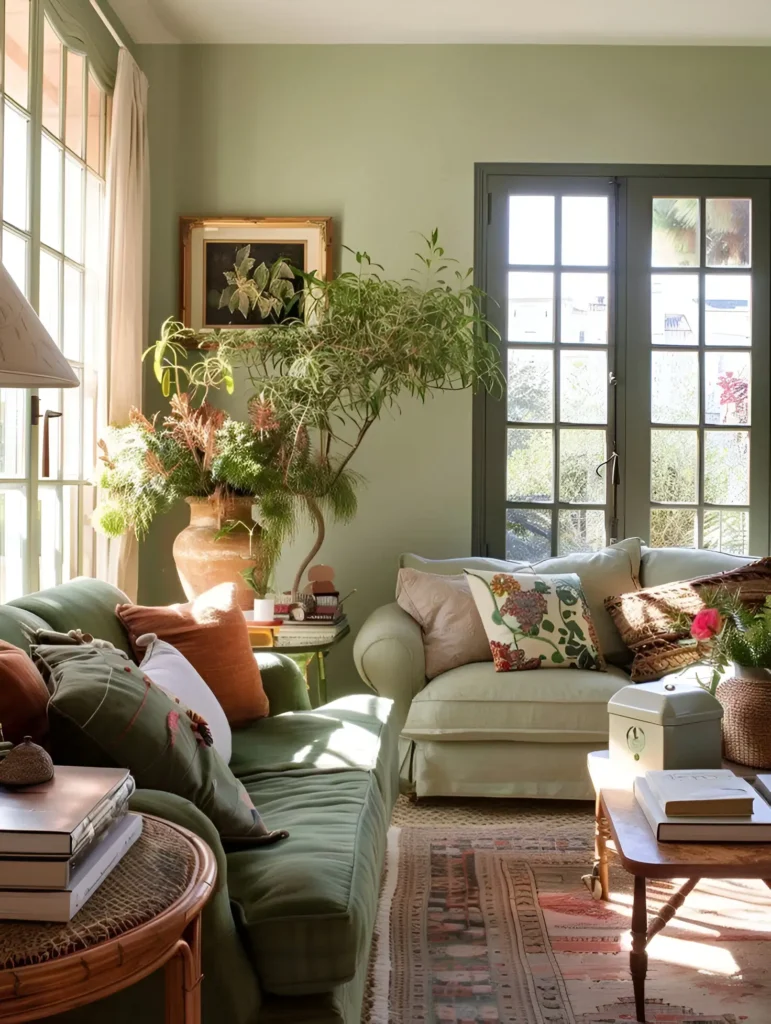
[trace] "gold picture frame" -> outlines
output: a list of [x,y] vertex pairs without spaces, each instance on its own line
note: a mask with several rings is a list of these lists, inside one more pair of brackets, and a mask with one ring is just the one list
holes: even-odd
[[250,254],[260,263],[271,264],[283,255],[293,266],[306,272],[315,271],[321,279],[327,280],[331,273],[332,245],[332,217],[223,217],[215,218],[183,216],[180,220],[180,319],[184,325],[198,331],[254,328],[271,321],[263,319],[257,308],[244,317],[238,310],[232,314],[227,307],[219,309],[216,300],[226,285],[224,271],[232,269],[236,251],[249,244],[251,248]]

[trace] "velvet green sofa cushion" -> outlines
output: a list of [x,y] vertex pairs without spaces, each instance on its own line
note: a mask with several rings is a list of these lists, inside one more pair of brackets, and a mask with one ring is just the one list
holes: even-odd
[[10,602],[6,607],[23,609],[42,619],[50,628],[65,633],[72,629],[79,629],[97,638],[106,640],[125,653],[130,654],[130,647],[127,635],[115,613],[116,606],[129,600],[120,590],[103,581],[82,577],[61,585],[22,597]]
[[398,723],[393,712],[393,701],[368,694],[354,694],[336,700],[312,711],[280,715],[258,721],[233,733],[233,745],[230,766],[235,775],[247,786],[261,774],[302,769],[316,769],[321,771],[370,770],[374,772],[386,804],[390,807],[398,793],[398,774],[397,755]]
[[263,991],[279,995],[303,995],[326,992],[355,978],[365,940],[370,938],[374,925],[389,815],[373,773],[353,770],[325,772],[300,770],[254,775],[246,787],[269,821],[279,819],[291,835],[277,846],[227,854],[230,896]]
[[129,768],[138,787],[175,793],[191,801],[210,818],[223,839],[254,844],[271,840],[246,791],[214,749],[202,727],[186,715],[184,708],[159,687],[121,652],[88,644],[77,646],[39,645],[33,649],[33,658],[46,679],[52,694],[49,704],[50,744],[55,763],[111,765]]
[[0,639],[13,644],[26,652],[29,652],[29,640],[28,635],[25,631],[25,627],[32,632],[42,629],[49,628],[49,624],[38,616],[21,608],[6,604],[0,606]]

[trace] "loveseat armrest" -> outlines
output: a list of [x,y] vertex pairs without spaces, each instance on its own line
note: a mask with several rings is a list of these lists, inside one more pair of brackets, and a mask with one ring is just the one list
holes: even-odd
[[412,700],[426,684],[424,646],[420,627],[398,604],[394,603],[377,608],[366,620],[355,639],[354,648],[354,660],[360,676],[367,686],[380,696],[393,699],[402,724],[406,719]]
[[263,686],[269,700],[270,709],[269,713],[271,717],[287,712],[298,711],[311,711],[312,707],[305,678],[298,664],[286,655],[268,649],[255,651],[255,658],[259,667]]

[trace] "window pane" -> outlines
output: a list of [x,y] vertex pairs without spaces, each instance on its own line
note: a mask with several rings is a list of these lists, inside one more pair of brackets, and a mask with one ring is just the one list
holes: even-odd
[[651,275],[651,339],[653,345],[698,345],[699,317],[699,286],[698,275]]
[[554,238],[555,200],[553,196],[509,196],[509,263],[514,264],[545,265],[554,265]]
[[653,198],[652,211],[652,267],[674,267],[699,266],[700,261],[699,254],[699,200],[695,198],[657,198]]
[[568,344],[608,344],[608,275],[591,273],[566,273],[561,275],[561,342]]
[[4,150],[6,157],[3,162],[3,218],[23,230],[28,230],[28,121],[9,104],[5,103]]
[[747,274],[707,274],[705,280],[705,341],[707,345],[724,346],[750,346],[752,337],[751,326],[751,276]]
[[651,433],[651,499],[656,502],[669,503],[696,503],[698,499],[698,432],[689,430],[667,430],[653,429]]
[[706,198],[706,265],[710,267],[728,266],[739,267],[749,267],[751,263],[751,199],[721,198]]
[[88,74],[87,113],[87,141],[86,156],[88,165],[99,174],[102,169],[102,102],[103,94],[93,76]]
[[552,501],[554,493],[553,470],[554,459],[553,444],[553,431],[546,429],[508,429],[507,496],[509,501],[541,502]]
[[705,419],[707,424],[730,424],[747,425],[750,421],[750,392],[751,356],[749,352],[741,351],[720,352],[708,351],[705,356]]
[[61,582],[62,556],[62,542],[61,529],[62,523],[61,492],[59,487],[42,485],[39,490],[40,526],[40,549],[39,568],[41,590],[55,586]]
[[553,392],[553,356],[551,351],[535,350],[509,349],[508,354],[508,419],[512,422],[551,422],[554,417]]
[[88,171],[86,186],[86,223],[85,256],[86,264],[84,361],[93,365],[97,358],[97,353],[104,344],[106,327],[105,306],[105,260],[103,256],[103,237],[102,226],[104,187],[102,182],[92,173]]
[[0,601],[5,602],[20,597],[24,592],[25,571],[24,566],[27,542],[27,510],[25,489],[19,485],[0,488]]
[[28,108],[29,35],[30,4],[29,0],[5,0],[5,90],[21,107]]
[[554,316],[554,274],[548,273],[510,272],[509,276],[508,313],[508,337],[510,341],[529,342],[552,342],[554,338],[553,320]]
[[749,434],[745,431],[724,431],[706,430],[704,438],[704,499],[707,503],[722,505],[749,505]]
[[560,418],[562,422],[597,424],[607,423],[607,397],[608,385],[607,352],[595,350],[580,352],[562,350],[560,358]]
[[26,477],[26,390],[18,388],[0,389],[0,477]]
[[88,367],[78,375],[81,377],[81,388],[79,389],[83,404],[82,419],[82,460],[81,479],[94,479],[97,463],[97,399],[98,395],[97,380],[97,373]]
[[562,264],[570,266],[606,266],[608,262],[608,199],[604,196],[582,196],[578,197],[562,197]]
[[79,506],[80,487],[67,485],[62,488],[62,545],[61,568],[61,581],[66,582],[79,575],[78,556],[81,535],[86,536],[91,534],[92,530],[85,522],[80,513]]
[[697,546],[697,514],[695,510],[687,509],[652,509],[650,517],[650,547],[682,547],[693,548]]
[[[81,470],[82,440],[82,426],[81,407],[82,393],[80,387],[62,390],[63,415],[60,421],[62,436],[62,457],[63,461],[62,472],[63,477],[67,479],[79,479],[83,476]],[[82,379],[82,371],[76,370],[78,377]]]
[[62,251],[62,149],[43,132],[41,143],[41,221],[40,227],[41,240],[51,248]]
[[43,84],[42,109],[42,125],[57,138],[61,138],[61,83],[62,45],[56,33],[46,18],[44,24]]
[[559,513],[559,524],[558,553],[562,555],[578,552],[585,552],[598,550],[605,546],[606,542],[605,517],[604,511],[595,509],[573,509],[567,510],[561,509]]
[[552,555],[552,512],[532,509],[508,509],[506,513],[506,559],[514,561],[536,562]]
[[45,251],[41,249],[40,258],[40,284],[39,315],[41,320],[55,342],[61,347],[61,261]]
[[2,261],[8,271],[23,294],[27,295],[28,277],[28,244],[26,240],[14,232],[4,228],[2,238]]
[[714,510],[705,510],[704,514],[703,537],[703,547],[740,555],[747,555],[749,551],[749,513],[742,511]]
[[651,401],[651,419],[654,424],[699,424],[699,357],[697,352],[667,351],[659,351],[652,352]]
[[79,156],[83,157],[84,125],[84,58],[67,49],[66,76],[66,114],[65,137],[66,146]]
[[69,359],[79,361],[82,357],[81,345],[83,322],[83,272],[66,263],[64,270],[64,301],[63,334],[63,352]]
[[71,156],[65,155],[65,210],[64,249],[65,255],[77,262],[82,263],[84,259],[83,249],[84,191],[84,171],[82,165],[78,164]]
[[560,476],[559,497],[561,502],[603,504],[606,499],[605,466],[597,474],[597,469],[606,461],[606,436],[604,431],[566,429],[560,431]]

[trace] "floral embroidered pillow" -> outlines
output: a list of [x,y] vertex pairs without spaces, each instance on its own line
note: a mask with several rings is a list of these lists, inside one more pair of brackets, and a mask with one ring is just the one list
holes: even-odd
[[542,668],[577,668],[605,672],[605,666],[590,613],[577,574],[550,575],[512,574],[466,570],[470,588],[489,640],[496,672],[531,670]]

